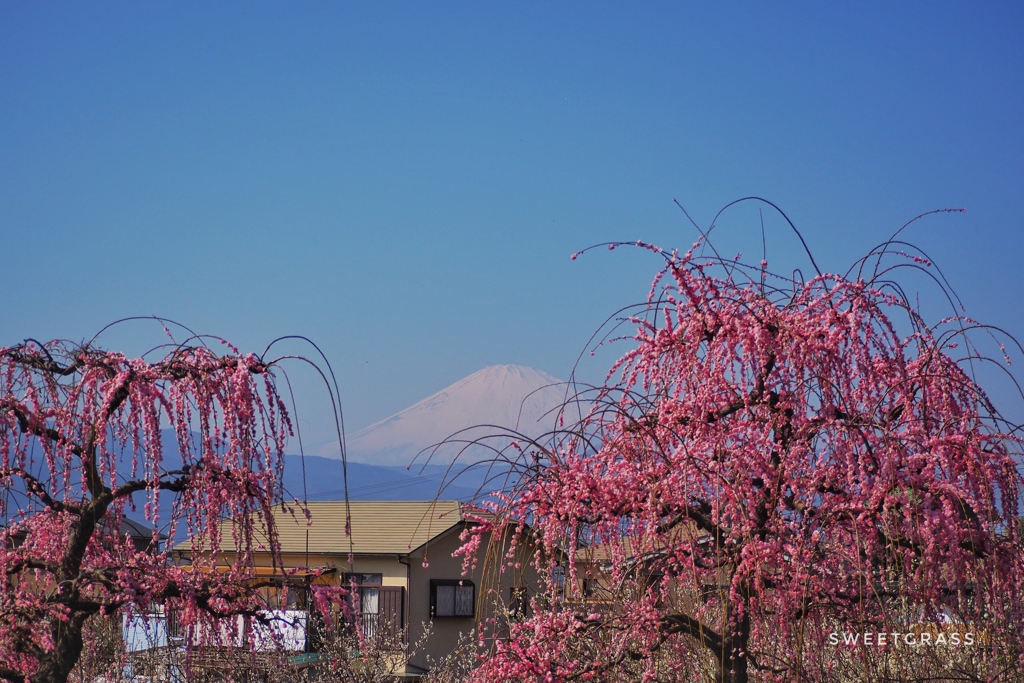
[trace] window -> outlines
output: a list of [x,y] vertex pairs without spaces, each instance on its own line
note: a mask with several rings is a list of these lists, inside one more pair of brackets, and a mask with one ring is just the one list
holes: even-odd
[[354,612],[362,614],[377,614],[379,610],[379,593],[382,582],[382,574],[378,573],[374,574],[363,573],[365,574],[345,574],[343,586],[351,590],[350,601]]
[[375,632],[380,608],[379,601],[382,582],[382,574],[362,573],[358,574],[345,574],[343,586],[349,589],[349,605],[351,612],[349,616],[350,625],[354,626],[359,625],[363,632],[363,636],[371,636]]
[[475,586],[471,580],[430,580],[430,613],[432,617],[473,617],[475,613]]

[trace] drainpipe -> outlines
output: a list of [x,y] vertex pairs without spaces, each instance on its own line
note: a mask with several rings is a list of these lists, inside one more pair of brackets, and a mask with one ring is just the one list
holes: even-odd
[[405,602],[404,608],[405,612],[403,621],[406,621],[407,634],[411,629],[408,624],[411,614],[411,563],[402,560],[408,557],[401,554],[396,554],[396,560],[401,564],[405,565],[407,569],[407,576]]

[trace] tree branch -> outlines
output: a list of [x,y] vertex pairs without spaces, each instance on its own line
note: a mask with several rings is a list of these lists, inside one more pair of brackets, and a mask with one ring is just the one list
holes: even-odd
[[[117,499],[131,495],[137,492],[153,488],[174,492],[181,492],[188,488],[191,482],[191,469],[187,466],[179,470],[171,470],[160,475],[160,479],[155,486],[152,480],[137,479],[126,482],[112,491],[112,499]],[[176,479],[165,481],[163,477],[177,477]]]
[[44,438],[54,442],[67,444],[72,453],[81,457],[84,451],[83,447],[54,429],[39,423],[34,416],[27,412],[12,399],[0,403],[0,408],[11,412],[15,417],[23,434],[28,434]]
[[661,622],[662,631],[665,635],[682,634],[691,636],[699,642],[713,651],[720,652],[722,648],[723,640],[721,635],[705,626],[699,621],[685,614],[670,614],[662,617]]
[[0,680],[6,681],[10,683],[24,683],[27,677],[23,672],[19,672],[5,667],[0,667]]
[[26,492],[36,497],[46,506],[57,511],[81,512],[81,504],[70,503],[52,498],[41,481],[33,475],[29,474],[24,468],[14,467],[10,467],[5,469],[0,469],[0,480],[10,476],[16,476],[22,479],[26,485]]
[[6,573],[9,577],[15,575],[26,569],[38,569],[46,571],[50,573],[55,574],[60,567],[55,563],[32,559],[20,559],[7,566]]
[[707,423],[711,424],[745,407],[758,403],[764,395],[768,376],[775,367],[776,359],[774,352],[769,352],[768,358],[756,380],[754,386],[746,397],[739,398],[715,412],[708,413]]
[[[49,351],[40,344],[40,349],[48,356],[45,360],[39,356],[26,354],[12,350],[8,354],[9,358],[14,362],[27,367],[42,371],[47,374],[61,376],[70,376],[83,366],[82,356],[78,356],[68,365],[62,366],[55,361]],[[87,350],[83,348],[83,352]]]

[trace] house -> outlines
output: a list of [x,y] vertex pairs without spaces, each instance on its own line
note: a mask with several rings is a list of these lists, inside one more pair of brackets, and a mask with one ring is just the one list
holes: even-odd
[[[275,522],[284,568],[274,568],[269,553],[257,557],[257,573],[279,577],[278,588],[265,591],[269,609],[298,611],[303,617],[290,623],[305,624],[306,597],[302,582],[347,587],[351,589],[351,612],[345,619],[349,628],[360,629],[363,636],[387,644],[394,652],[394,673],[397,677],[416,678],[456,648],[462,638],[509,602],[539,588],[538,578],[529,560],[532,549],[520,543],[516,553],[522,554],[519,571],[496,572],[494,563],[508,551],[508,539],[485,538],[479,553],[489,553],[490,563],[480,556],[474,569],[463,577],[463,558],[452,555],[463,543],[460,535],[474,523],[471,510],[457,501],[333,501],[308,503],[309,525],[300,511],[294,515],[276,507]],[[287,639],[293,649],[314,655],[319,647],[312,629],[303,634],[290,634]],[[181,563],[190,563],[191,543],[185,542],[175,546],[174,554]],[[231,539],[230,520],[222,522],[223,538]],[[232,562],[232,553],[224,553],[220,561],[226,566]],[[350,535],[345,535],[346,520],[350,520]],[[257,534],[256,543],[267,543]]]

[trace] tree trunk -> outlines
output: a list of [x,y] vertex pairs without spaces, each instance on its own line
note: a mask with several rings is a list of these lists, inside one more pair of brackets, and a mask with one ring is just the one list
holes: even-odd
[[721,657],[720,683],[748,683],[748,647],[750,623],[748,618],[744,617],[737,625],[736,630],[730,637],[724,639]]
[[748,668],[746,656],[732,655],[726,655],[720,679],[722,683],[748,683]]
[[83,633],[84,617],[74,614],[67,623],[58,622],[52,629],[55,648],[38,658],[39,666],[37,670],[30,678],[31,683],[66,683],[83,650]]

